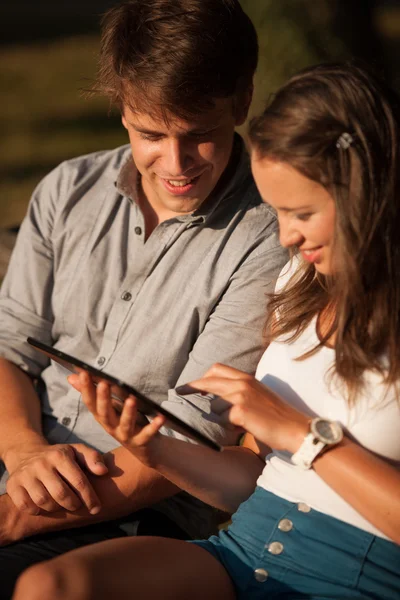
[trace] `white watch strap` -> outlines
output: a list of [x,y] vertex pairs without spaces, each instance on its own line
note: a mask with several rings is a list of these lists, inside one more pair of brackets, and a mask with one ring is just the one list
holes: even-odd
[[301,468],[306,470],[311,468],[314,460],[326,445],[325,443],[316,439],[312,433],[309,433],[304,439],[303,443],[297,451],[292,455],[291,459],[292,463]]

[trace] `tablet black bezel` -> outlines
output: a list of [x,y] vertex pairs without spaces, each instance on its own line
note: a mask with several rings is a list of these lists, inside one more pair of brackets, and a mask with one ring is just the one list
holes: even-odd
[[[148,414],[151,415],[157,412],[165,416],[173,424],[177,425],[180,430],[184,430],[190,437],[214,450],[221,451],[223,448],[213,440],[205,434],[196,430],[193,426],[188,424],[175,415],[140,392],[130,385],[115,377],[88,364],[81,360],[32,337],[28,337],[27,342],[32,346],[42,352],[62,366],[74,373],[74,369],[70,368],[61,362],[67,363],[86,371],[90,374],[118,386],[128,394],[132,394],[145,405],[150,406]],[[142,411],[144,415],[147,412]]]

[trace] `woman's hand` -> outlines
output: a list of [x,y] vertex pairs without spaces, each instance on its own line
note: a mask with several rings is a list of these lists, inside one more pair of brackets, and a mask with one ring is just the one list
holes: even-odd
[[215,364],[206,373],[202,379],[193,381],[177,390],[182,395],[196,391],[214,394],[224,399],[233,406],[226,411],[225,417],[227,421],[249,432],[259,441],[272,448],[280,450],[287,450],[293,453],[299,448],[308,432],[309,417],[292,407],[273,391],[250,375],[226,365]]
[[140,460],[149,466],[151,445],[155,440],[159,430],[166,420],[164,416],[158,415],[148,424],[141,427],[138,423],[138,414],[135,397],[130,396],[125,400],[122,412],[117,412],[113,406],[109,383],[104,381],[100,382],[95,386],[89,374],[83,371],[79,375],[69,375],[68,380],[71,385],[82,394],[83,401],[95,418],[106,431]]

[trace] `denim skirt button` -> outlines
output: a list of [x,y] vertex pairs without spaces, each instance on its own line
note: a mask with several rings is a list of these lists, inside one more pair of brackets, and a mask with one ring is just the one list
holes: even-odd
[[286,519],[286,518],[280,521],[278,525],[278,529],[283,532],[288,532],[292,530],[293,528],[293,523],[290,519]]
[[276,555],[278,555],[282,553],[284,549],[284,547],[282,543],[278,542],[274,541],[276,542],[271,542],[268,546],[268,550],[271,554]]
[[265,569],[259,568],[254,571],[254,575],[255,579],[259,582],[264,582],[268,579],[269,573]]
[[299,511],[304,513],[308,513],[311,511],[311,507],[306,504],[307,503],[300,502],[299,504],[298,502],[298,507],[297,507]]

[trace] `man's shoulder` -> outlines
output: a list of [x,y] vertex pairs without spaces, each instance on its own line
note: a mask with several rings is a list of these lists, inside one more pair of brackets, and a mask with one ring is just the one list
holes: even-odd
[[65,219],[73,214],[76,222],[80,221],[82,211],[89,215],[98,213],[99,207],[99,198],[104,197],[111,192],[113,196],[118,197],[114,185],[122,167],[131,155],[129,144],[110,150],[99,151],[69,159],[62,162],[43,178],[34,190],[28,210],[28,214],[31,220],[48,224],[50,230],[59,222],[65,227]]
[[270,205],[263,201],[257,188],[250,169],[249,169],[236,188],[233,189],[231,196],[225,199],[224,204],[221,208],[225,212],[226,216],[230,215],[236,222],[236,226],[239,231],[256,234],[258,232],[273,231],[278,228],[278,224],[276,212]]
[[240,158],[236,169],[226,187],[221,208],[227,216],[237,214],[243,223],[251,222],[256,229],[260,228],[263,229],[277,223],[277,219],[276,214],[272,207],[263,201],[255,182],[252,174],[249,154],[241,137],[236,135],[236,142],[240,149]]
[[75,176],[79,174],[87,176],[93,173],[97,174],[97,176],[102,175],[116,178],[121,168],[130,155],[130,146],[128,144],[113,149],[97,151],[65,160],[54,170],[74,172]]

